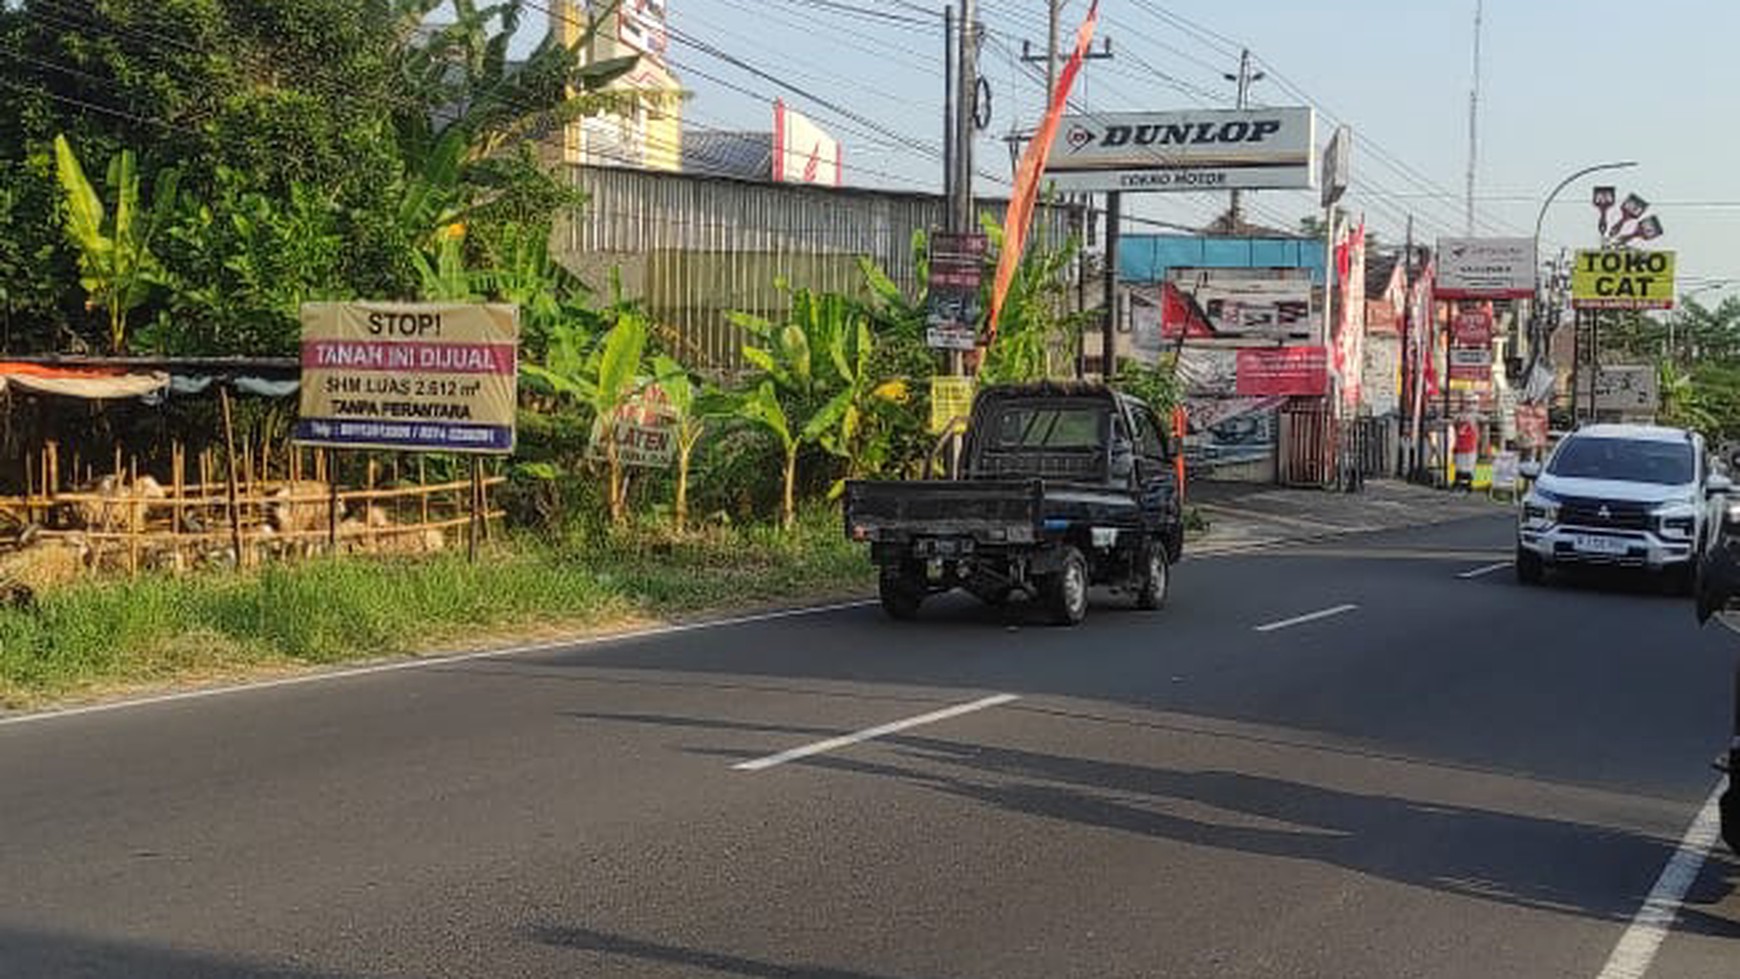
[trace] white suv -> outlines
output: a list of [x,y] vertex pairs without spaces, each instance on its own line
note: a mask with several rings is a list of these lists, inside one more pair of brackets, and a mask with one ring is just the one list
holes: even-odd
[[1521,504],[1515,568],[1520,582],[1538,584],[1550,567],[1574,564],[1629,567],[1672,576],[1680,589],[1690,589],[1701,553],[1715,527],[1717,499],[1732,487],[1727,477],[1711,471],[1702,436],[1681,429],[1651,426],[1602,424],[1584,427],[1561,441],[1544,467],[1524,467],[1524,475],[1536,480]]

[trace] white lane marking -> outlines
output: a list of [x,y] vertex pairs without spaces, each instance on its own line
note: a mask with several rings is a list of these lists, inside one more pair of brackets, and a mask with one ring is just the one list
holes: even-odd
[[575,649],[665,637],[686,633],[824,614],[876,605],[875,601],[857,601],[784,610],[730,618],[658,626],[644,629],[422,658],[411,658],[384,663],[303,674],[271,680],[219,686],[0,718],[0,727],[36,723],[93,714],[293,686],[349,679],[407,670],[417,670],[472,661],[509,658],[542,652]]
[[1344,604],[1333,607],[1287,619],[1261,625],[1254,627],[1254,631],[1261,633],[1267,633],[1343,614],[1357,610],[1359,606],[1355,604]]
[[1720,830],[1719,800],[1728,783],[1725,779],[1719,782],[1695,818],[1646,899],[1610,956],[1598,979],[1642,979],[1648,972],[1677,915],[1686,894],[1694,882],[1708,854],[1717,841]]
[[1457,577],[1464,580],[1474,579],[1512,567],[1515,562],[1509,560],[1459,573]]
[[1019,696],[1008,694],[997,694],[974,701],[873,727],[849,734],[827,739],[733,765],[734,770],[751,772],[764,770],[781,764],[870,740],[916,727],[930,724],[1015,701]]

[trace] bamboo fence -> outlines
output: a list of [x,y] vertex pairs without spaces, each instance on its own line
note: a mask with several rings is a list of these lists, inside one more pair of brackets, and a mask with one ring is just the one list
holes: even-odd
[[90,461],[76,458],[64,473],[57,445],[51,441],[23,459],[24,496],[0,498],[0,553],[19,546],[28,530],[32,540],[77,542],[87,549],[86,566],[106,571],[179,570],[199,566],[245,567],[265,561],[335,553],[427,553],[465,545],[474,558],[479,544],[497,534],[504,512],[491,506],[491,491],[507,481],[501,474],[485,474],[482,460],[472,460],[469,478],[428,482],[428,461],[419,455],[411,466],[395,455],[386,461],[362,452],[346,453],[348,475],[361,475],[361,486],[339,486],[340,459],[334,451],[265,444],[242,444],[220,455],[210,449],[191,458],[179,442],[171,447],[166,482],[117,450],[99,475]]

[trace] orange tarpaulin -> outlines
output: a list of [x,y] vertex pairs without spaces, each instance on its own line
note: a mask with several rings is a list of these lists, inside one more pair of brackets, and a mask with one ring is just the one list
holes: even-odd
[[1075,79],[1082,67],[1096,29],[1098,0],[1094,1],[1077,35],[1074,50],[1059,77],[1046,116],[1022,156],[1004,222],[1004,242],[999,258],[988,321],[987,347],[994,342],[1000,313],[1020,260],[1031,223],[1032,213],[1048,155]]

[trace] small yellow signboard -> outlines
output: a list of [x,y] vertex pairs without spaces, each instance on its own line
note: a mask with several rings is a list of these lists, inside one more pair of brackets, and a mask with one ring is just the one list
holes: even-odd
[[974,392],[973,378],[964,376],[939,375],[931,378],[930,399],[931,408],[929,427],[930,434],[939,435],[950,431],[964,432],[971,409]]
[[1579,309],[1670,309],[1674,306],[1676,252],[1624,249],[1576,252],[1572,275],[1572,306]]

